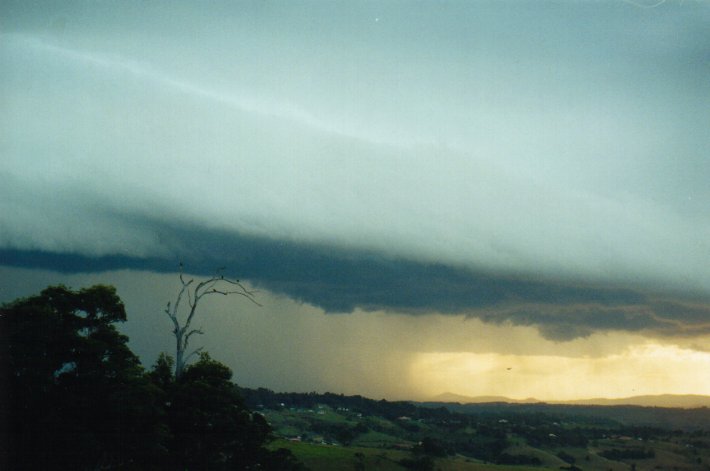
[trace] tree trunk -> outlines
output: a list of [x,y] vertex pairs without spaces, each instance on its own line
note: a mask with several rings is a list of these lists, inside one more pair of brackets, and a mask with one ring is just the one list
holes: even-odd
[[182,333],[176,333],[176,351],[175,372],[175,376],[178,380],[183,371],[184,367],[184,348],[182,336]]
[[[165,312],[171,320],[174,326],[173,333],[176,339],[175,378],[179,378],[183,372],[186,364],[193,355],[198,353],[203,348],[198,348],[187,354],[186,353],[189,344],[190,336],[203,333],[199,328],[195,329],[190,328],[198,307],[199,301],[205,296],[216,294],[227,296],[236,294],[245,297],[255,304],[259,305],[254,298],[254,291],[247,290],[239,281],[226,278],[218,272],[218,274],[195,285],[193,279],[187,280],[183,276],[181,263],[181,270],[179,278],[182,285],[174,304],[168,303]],[[180,316],[179,307],[185,296],[187,299],[189,310],[186,316]]]

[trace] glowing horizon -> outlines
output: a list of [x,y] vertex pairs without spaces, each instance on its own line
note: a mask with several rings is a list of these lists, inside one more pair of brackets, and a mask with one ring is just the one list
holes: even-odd
[[425,397],[434,397],[438,394],[449,393],[470,397],[483,396],[503,396],[516,400],[535,399],[545,401],[559,401],[585,399],[618,399],[636,396],[674,394],[710,395],[710,377],[702,373],[710,370],[710,352],[701,352],[670,345],[649,344],[630,347],[626,352],[598,358],[574,358],[551,355],[503,355],[495,353],[480,354],[472,353],[420,353],[411,366],[410,376]]

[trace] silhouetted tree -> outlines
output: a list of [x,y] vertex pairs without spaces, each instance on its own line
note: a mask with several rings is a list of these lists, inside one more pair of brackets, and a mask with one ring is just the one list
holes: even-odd
[[170,392],[174,384],[173,372],[174,364],[174,359],[170,356],[162,352],[159,356],[154,365],[152,370],[148,375],[155,385],[165,392]]
[[[175,375],[178,379],[182,374],[186,364],[192,356],[201,352],[201,348],[188,352],[189,343],[192,336],[196,334],[203,334],[201,329],[191,327],[195,317],[199,303],[207,295],[220,294],[225,296],[232,295],[240,295],[258,305],[254,297],[255,292],[249,290],[237,280],[226,278],[219,271],[213,276],[196,284],[194,279],[186,280],[182,271],[183,267],[181,262],[179,278],[181,283],[181,288],[177,295],[174,303],[168,302],[165,312],[173,323],[173,331],[176,341]],[[187,314],[181,316],[180,308],[184,298],[187,298]]]
[[166,437],[159,391],[145,376],[138,359],[127,346],[127,337],[117,331],[114,324],[126,320],[124,306],[113,287],[98,285],[75,292],[63,286],[49,287],[36,296],[16,301],[0,308],[0,372],[7,389],[1,418],[7,421],[8,460],[11,469],[96,469],[100,467],[150,468],[152,463],[160,460],[166,450],[163,446]]
[[172,373],[173,359],[164,353],[159,357],[151,372],[146,374],[137,358],[127,346],[128,338],[117,331],[114,324],[126,320],[125,308],[113,287],[99,285],[77,291],[60,286],[47,288],[38,295],[0,306],[0,381],[2,396],[0,403],[0,425],[5,426],[0,437],[0,469],[26,470],[47,469],[94,470],[98,469],[183,470],[238,470],[243,469],[294,470],[303,469],[288,450],[269,451],[264,446],[272,431],[262,416],[249,412],[231,381],[232,371],[202,352],[198,362],[186,368],[178,379]]
[[230,381],[232,373],[228,367],[212,358],[202,351],[197,362],[186,367],[181,377],[176,379],[169,374],[171,364],[167,356],[160,356],[150,375],[153,380],[169,393],[167,397],[168,409],[168,421],[172,437],[170,445],[171,462],[168,469],[208,470],[261,469],[300,469],[297,462],[290,453],[285,450],[270,452],[263,447],[271,437],[271,429],[262,416],[247,410],[235,385]]

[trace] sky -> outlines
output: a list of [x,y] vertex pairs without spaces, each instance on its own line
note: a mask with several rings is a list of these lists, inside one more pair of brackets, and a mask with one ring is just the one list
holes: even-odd
[[257,291],[258,306],[236,297],[210,298],[200,314],[200,345],[233,369],[237,384],[286,391],[327,391],[393,399],[426,399],[444,393],[552,400],[656,394],[709,394],[710,348],[710,22],[710,3],[697,1],[391,2],[118,2],[89,0],[61,2],[0,2],[0,303],[61,283],[76,288],[99,283],[114,284],[127,307],[128,321],[121,327],[146,366],[171,347],[171,323],[162,309],[177,295],[179,262],[188,276],[203,279],[219,268]]

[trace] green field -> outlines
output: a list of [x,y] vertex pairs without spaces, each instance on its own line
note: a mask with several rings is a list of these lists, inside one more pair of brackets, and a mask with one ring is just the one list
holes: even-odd
[[[285,448],[289,450],[305,465],[312,471],[333,471],[362,469],[366,470],[399,471],[407,469],[398,462],[411,456],[410,452],[360,447],[347,447],[327,445],[320,445],[279,439],[270,444],[271,449]],[[443,471],[540,471],[543,467],[509,466],[477,463],[462,457],[435,458],[435,469]],[[362,467],[358,468],[360,462]]]
[[[403,404],[333,396],[319,397],[308,395],[301,398],[303,404],[281,405],[271,409],[262,407],[262,413],[272,427],[276,439],[269,447],[273,449],[286,448],[310,470],[368,470],[515,471],[551,470],[616,471],[710,471],[710,430],[695,427],[696,417],[689,421],[690,426],[685,430],[617,422],[607,418],[609,410],[601,407],[598,417],[568,413],[588,410],[575,408],[512,411],[507,405],[495,406],[476,414],[463,414],[437,409],[425,409]],[[666,418],[675,411],[639,410],[622,408],[625,417],[654,413]],[[319,403],[318,399],[331,401],[330,405]],[[702,418],[705,410],[697,410],[697,416]]]
[[398,461],[409,456],[407,452],[383,450],[373,448],[353,447],[346,447],[330,445],[322,445],[283,440],[277,440],[270,445],[271,449],[285,448],[289,450],[304,464],[313,471],[344,470],[353,471],[360,462],[364,467],[359,469],[396,470],[406,469],[399,465]]

